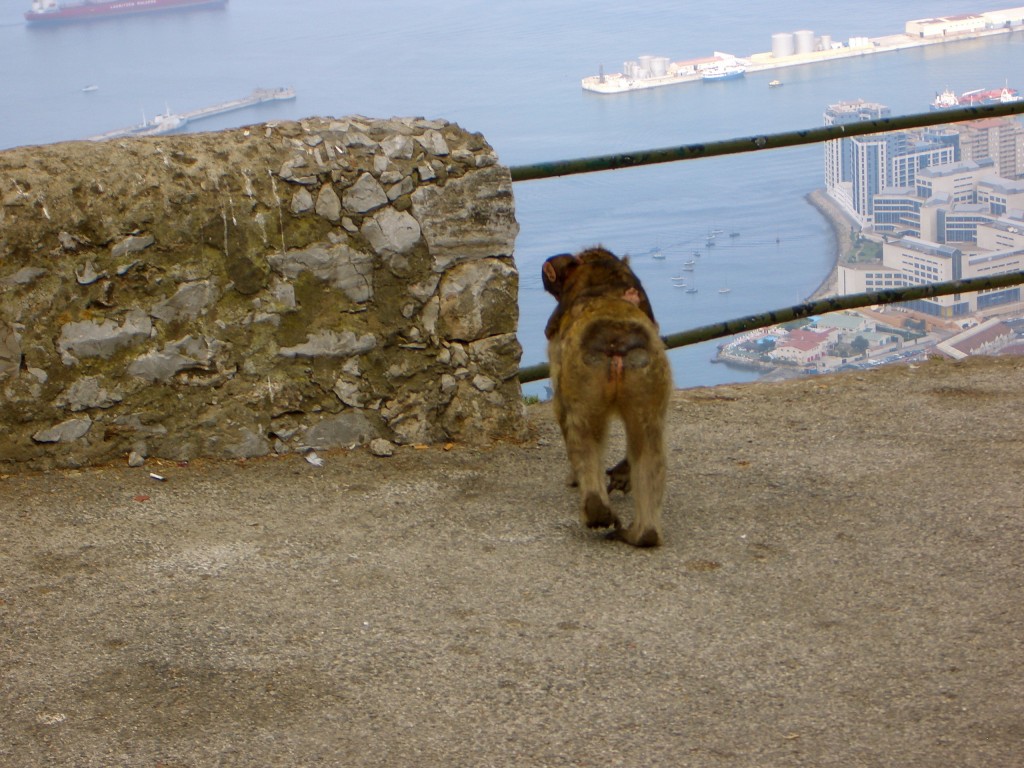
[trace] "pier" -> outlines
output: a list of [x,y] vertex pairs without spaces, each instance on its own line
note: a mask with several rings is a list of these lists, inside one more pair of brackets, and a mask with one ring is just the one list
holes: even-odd
[[[614,94],[678,84],[703,81],[708,71],[721,66],[739,67],[746,73],[752,73],[921,47],[1002,36],[1024,29],[1024,9],[1017,8],[947,18],[948,23],[943,25],[944,18],[907,23],[907,31],[876,38],[853,37],[846,43],[832,43],[829,36],[823,36],[821,47],[788,54],[772,51],[741,56],[716,51],[708,57],[669,63],[663,56],[657,66],[648,71],[641,66],[636,73],[628,66],[637,62],[626,62],[626,72],[583,77],[581,83],[584,90],[602,94]],[[971,22],[970,29],[962,26],[967,21]],[[931,24],[935,27],[924,31],[924,26]]]
[[150,120],[145,120],[140,124],[126,128],[118,129],[90,137],[90,141],[100,141],[117,138],[161,135],[180,129],[191,122],[251,107],[267,101],[295,99],[296,95],[294,88],[285,87],[269,89],[263,88],[256,89],[244,97],[181,113],[172,113],[168,110]]

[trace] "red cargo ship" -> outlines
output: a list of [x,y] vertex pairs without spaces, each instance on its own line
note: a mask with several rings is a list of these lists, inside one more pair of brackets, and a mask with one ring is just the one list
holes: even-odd
[[56,0],[33,0],[32,9],[24,14],[27,22],[43,24],[84,21],[126,15],[160,11],[179,10],[212,7],[223,7],[228,0],[84,0],[61,3]]

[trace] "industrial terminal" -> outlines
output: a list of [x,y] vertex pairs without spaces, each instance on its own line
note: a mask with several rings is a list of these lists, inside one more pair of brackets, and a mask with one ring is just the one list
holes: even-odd
[[[772,34],[770,51],[743,56],[717,51],[706,57],[677,61],[661,56],[643,56],[624,63],[623,72],[607,74],[601,69],[600,74],[582,78],[582,89],[601,94],[613,94],[684,83],[738,78],[751,73],[938,44],[947,44],[1008,34],[1024,29],[1024,6],[1007,9],[906,21],[904,32],[881,37],[852,37],[844,42],[834,41],[829,34],[817,35],[812,29]],[[773,80],[769,85],[778,86],[781,81]]]

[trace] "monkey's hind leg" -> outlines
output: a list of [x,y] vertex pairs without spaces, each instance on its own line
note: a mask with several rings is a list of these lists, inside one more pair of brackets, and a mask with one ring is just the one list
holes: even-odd
[[627,452],[635,510],[634,519],[627,529],[614,532],[613,536],[637,547],[656,547],[662,543],[661,530],[661,517],[666,481],[666,470],[664,457],[663,416],[652,420],[638,418],[636,413],[624,414],[627,438]]
[[567,410],[565,417],[565,440],[572,470],[578,482],[581,501],[581,519],[584,525],[591,528],[608,527],[619,528],[621,524],[617,516],[612,512],[604,480],[603,462],[604,446],[607,429],[607,414],[590,407],[574,411]]

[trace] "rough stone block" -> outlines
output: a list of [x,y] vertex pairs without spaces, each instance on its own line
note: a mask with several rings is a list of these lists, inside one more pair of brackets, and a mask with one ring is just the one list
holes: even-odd
[[212,133],[17,148],[0,154],[0,398],[0,428],[6,438],[0,468],[74,466],[100,461],[249,456],[367,444],[523,438],[525,431],[517,373],[520,349],[515,337],[518,276],[512,256],[517,227],[510,177],[481,138],[445,121],[403,117],[384,120],[356,116],[338,119],[315,118]]

